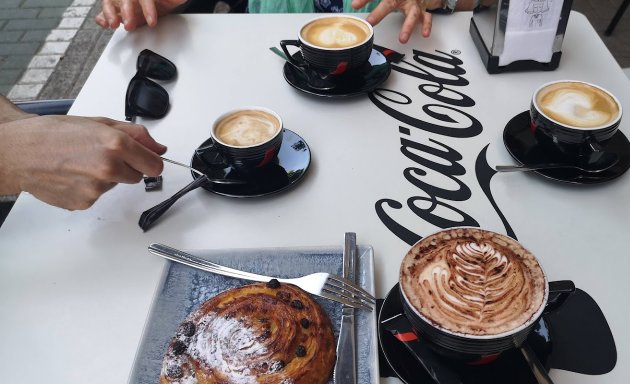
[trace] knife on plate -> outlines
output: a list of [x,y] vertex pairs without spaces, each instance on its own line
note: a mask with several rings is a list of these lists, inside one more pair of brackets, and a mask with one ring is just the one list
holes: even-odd
[[[356,361],[355,338],[354,313],[354,308],[344,305],[342,308],[342,317],[340,330],[337,347],[337,361],[334,370],[333,376],[335,384],[356,384]],[[343,276],[355,282],[356,276],[357,253],[356,246],[356,233],[346,232],[343,253]]]

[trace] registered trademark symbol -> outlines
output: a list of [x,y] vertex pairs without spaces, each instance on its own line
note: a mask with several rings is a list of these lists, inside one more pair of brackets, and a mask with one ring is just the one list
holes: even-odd
[[461,51],[456,49],[455,50],[451,50],[451,52],[453,55],[457,55],[461,54]]

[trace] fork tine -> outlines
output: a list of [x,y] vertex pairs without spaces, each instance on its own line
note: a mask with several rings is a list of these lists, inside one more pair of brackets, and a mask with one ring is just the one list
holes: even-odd
[[364,298],[353,295],[343,291],[335,287],[334,285],[328,284],[322,288],[322,290],[332,295],[341,297],[358,305],[367,306],[373,308],[376,304],[369,301]]
[[360,301],[353,300],[344,296],[342,296],[336,293],[330,293],[325,289],[324,289],[318,293],[318,296],[347,305],[354,308],[367,310],[371,312],[374,308],[371,306],[364,303]]
[[320,292],[325,293],[331,297],[338,297],[346,302],[350,303],[349,305],[355,308],[369,309],[371,312],[374,308],[375,304],[370,303],[364,300],[359,299],[355,297],[348,296],[344,293],[334,290],[329,289],[328,287],[324,287]]
[[350,295],[357,299],[361,299],[370,303],[373,305],[376,302],[374,296],[360,287],[351,282],[351,281],[336,275],[329,275],[329,276],[326,282],[328,288],[332,287],[337,288],[337,292],[344,292],[344,296]]
[[344,298],[358,302],[361,302],[365,304],[373,307],[376,303],[368,298],[364,296],[359,295],[340,288],[332,284],[326,284],[322,289],[339,296],[343,296]]

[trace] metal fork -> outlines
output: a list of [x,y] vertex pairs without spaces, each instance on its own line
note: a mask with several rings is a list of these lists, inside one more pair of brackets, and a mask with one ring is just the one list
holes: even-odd
[[375,304],[375,298],[370,293],[348,280],[342,277],[323,272],[319,272],[296,278],[283,279],[246,272],[223,266],[197,257],[177,249],[158,243],[153,243],[148,248],[150,252],[170,260],[187,265],[191,267],[221,275],[259,282],[267,282],[274,278],[283,283],[294,284],[309,293],[353,307],[373,311]]

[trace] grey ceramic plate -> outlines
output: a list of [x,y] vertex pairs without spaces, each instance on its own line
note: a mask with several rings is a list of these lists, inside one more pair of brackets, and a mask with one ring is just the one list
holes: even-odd
[[[225,290],[250,283],[248,281],[225,277],[194,269],[190,267],[167,261],[161,279],[158,284],[153,302],[136,355],[130,378],[129,383],[153,384],[158,382],[163,357],[169,342],[183,319],[203,302]],[[327,247],[325,248],[287,248],[208,250],[190,251],[190,253],[225,266],[256,273],[285,278],[294,277],[316,272],[327,272],[340,275],[342,271],[342,247]],[[379,383],[378,354],[375,312],[356,311],[357,371],[359,383]],[[374,293],[373,251],[371,247],[358,245],[358,281],[364,289]],[[341,316],[341,305],[321,298],[315,298],[331,318],[336,339],[338,335]]]

